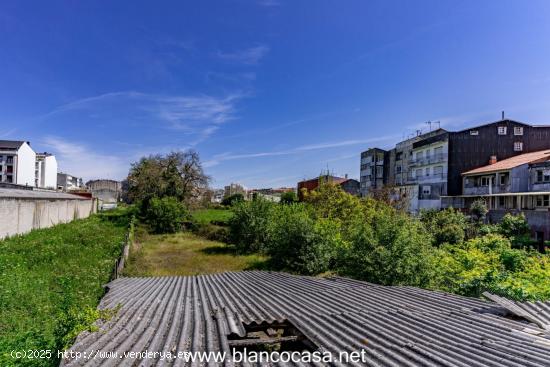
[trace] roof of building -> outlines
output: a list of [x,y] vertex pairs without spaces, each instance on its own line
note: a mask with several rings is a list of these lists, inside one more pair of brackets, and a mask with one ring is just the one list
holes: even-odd
[[[504,317],[509,311],[497,303],[411,287],[397,286],[382,286],[344,278],[317,278],[270,272],[246,271],[184,277],[120,278],[108,284],[109,291],[100,303],[99,309],[120,308],[111,320],[98,324],[98,331],[80,333],[70,351],[88,353],[99,350],[104,353],[147,352],[230,352],[232,347],[264,342],[276,342],[273,331],[290,324],[296,328],[294,335],[299,335],[312,349],[338,356],[341,351],[366,351],[366,363],[343,363],[339,365],[379,366],[550,366],[550,333],[538,325],[518,316]],[[62,366],[95,365],[114,362],[68,358],[62,361]],[[167,361],[152,358],[140,361],[145,365],[165,365]],[[262,329],[271,338],[252,337],[251,333]],[[126,361],[128,365],[139,365],[139,358]],[[285,364],[280,365],[312,365],[308,363]],[[177,360],[173,365],[179,365],[183,360]]]
[[90,200],[82,196],[59,192],[46,190],[32,190],[20,189],[4,188],[0,188],[0,198],[25,199],[48,199],[59,200],[63,199],[67,200]]
[[462,175],[480,174],[485,173],[490,173],[504,170],[508,170],[519,166],[540,160],[546,158],[550,159],[550,150],[549,149],[518,155],[501,161],[497,161],[496,163],[484,166],[471,170],[462,173]]
[[18,149],[25,143],[27,143],[24,141],[18,141],[4,140],[0,140],[0,149]]
[[456,131],[456,133],[460,133],[468,131],[473,130],[490,125],[497,124],[501,124],[510,123],[533,127],[550,127],[549,125],[533,125],[523,122],[511,119],[506,118],[504,119],[498,120],[486,123],[479,125],[468,127],[468,128]]

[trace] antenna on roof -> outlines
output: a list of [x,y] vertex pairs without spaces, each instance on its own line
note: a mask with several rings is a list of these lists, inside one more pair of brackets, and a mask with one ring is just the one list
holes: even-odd
[[505,118],[505,113],[503,109],[501,116],[503,117],[500,119],[504,120]]
[[438,125],[438,129],[442,128],[440,126],[440,121],[439,120],[434,122],[434,123]]
[[432,129],[432,122],[431,121],[427,121],[426,124],[429,125],[429,130],[431,133]]
[[416,136],[420,136],[422,132],[419,128],[417,131],[416,129]]

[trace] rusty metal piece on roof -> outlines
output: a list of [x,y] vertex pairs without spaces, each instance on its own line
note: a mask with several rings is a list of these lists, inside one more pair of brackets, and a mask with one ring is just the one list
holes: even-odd
[[[247,271],[185,277],[118,278],[109,284],[109,291],[99,304],[101,309],[110,309],[121,305],[117,315],[111,320],[100,325],[98,331],[81,333],[70,350],[88,354],[94,351],[113,352],[170,351],[174,353],[187,351],[226,352],[263,337],[270,343],[293,343],[293,338],[279,340],[275,338],[303,335],[303,344],[312,349],[337,355],[341,352],[365,351],[367,360],[356,366],[532,366],[550,366],[550,333],[541,327],[501,316],[497,311],[505,312],[497,303],[411,287],[381,286],[343,278],[316,278],[272,272]],[[70,359],[62,360],[62,366],[130,365],[177,366],[185,364],[183,360],[139,359],[128,360]],[[298,332],[281,332],[290,323]],[[278,364],[309,366],[314,364],[305,362],[301,364]]]
[[483,295],[490,300],[498,304],[512,313],[517,316],[522,317],[544,329],[550,331],[550,302],[522,302],[512,301],[502,297],[492,294],[488,292],[484,292]]

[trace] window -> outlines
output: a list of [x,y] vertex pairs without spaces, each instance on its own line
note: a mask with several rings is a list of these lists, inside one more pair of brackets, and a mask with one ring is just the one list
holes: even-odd
[[505,198],[504,196],[500,196],[498,199],[499,203],[498,202],[499,208],[504,208],[505,206]]
[[396,166],[396,173],[399,173],[397,174],[401,173],[402,167],[400,166]]
[[425,176],[430,176],[430,168],[428,167],[426,168],[425,169]]
[[[538,170],[537,173],[537,183],[548,182],[550,182],[550,169],[546,169],[548,170]],[[0,170],[1,172],[1,167]]]
[[498,135],[507,135],[507,127],[505,126],[498,126],[497,131],[498,129]]
[[490,182],[490,177],[484,176],[486,177],[481,177],[480,182],[480,186],[489,186]]
[[6,163],[11,164],[9,163],[13,163],[13,156],[7,156],[6,161]]
[[443,166],[436,166],[433,171],[433,175],[438,177],[442,177],[443,173]]
[[536,206],[539,207],[546,207],[550,206],[550,195],[539,195],[541,196],[537,196],[536,202]]
[[523,151],[523,143],[521,142],[515,142],[514,145],[514,151]]
[[11,175],[7,176],[6,177],[6,182],[11,183],[12,183],[13,180]]
[[423,186],[422,187],[422,194],[426,195],[430,195],[431,193],[431,186],[427,185]]
[[474,136],[478,136],[479,135],[479,131],[477,130],[470,130],[470,135]]
[[415,173],[416,178],[420,178],[422,175],[422,169],[417,169]]
[[419,152],[417,152],[416,155],[416,159],[418,160],[423,158],[423,152],[421,151]]
[[516,127],[518,126],[514,127],[514,135],[518,136],[522,136],[523,134],[523,127]]
[[499,184],[502,185],[506,185],[507,181],[507,175],[505,174],[500,174],[499,177]]
[[397,160],[402,160],[403,154],[403,152],[400,152],[396,153],[396,160],[399,161]]

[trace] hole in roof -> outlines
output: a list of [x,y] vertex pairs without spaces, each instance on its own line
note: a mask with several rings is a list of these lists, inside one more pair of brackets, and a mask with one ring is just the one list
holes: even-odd
[[254,352],[303,352],[307,351],[312,352],[320,349],[296,327],[287,319],[282,322],[267,323],[243,325],[246,331],[246,335],[242,337],[232,333],[228,337],[228,343],[234,355],[236,351],[243,353]]

